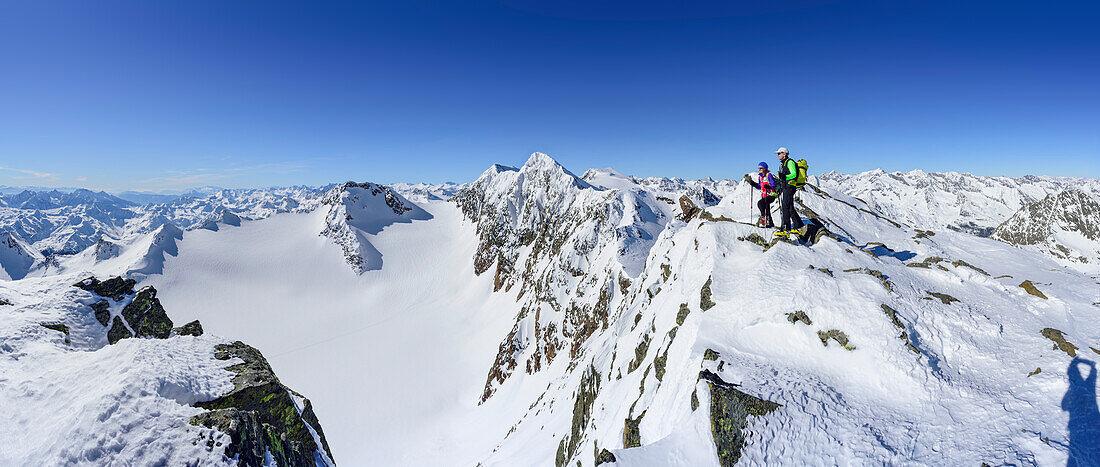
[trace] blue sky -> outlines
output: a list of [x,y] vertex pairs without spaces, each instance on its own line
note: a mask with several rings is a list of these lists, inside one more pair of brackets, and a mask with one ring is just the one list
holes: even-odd
[[508,0],[357,2],[211,1],[45,1],[0,3],[0,184],[156,190],[212,185],[234,187],[324,183],[344,180],[458,182],[471,180],[492,163],[521,164],[534,150],[549,153],[575,172],[606,165],[639,176],[738,177],[782,145],[810,160],[812,170],[955,170],[987,175],[1049,174],[1100,177],[1100,9],[1087,2],[865,2],[797,0],[781,2],[526,1]]

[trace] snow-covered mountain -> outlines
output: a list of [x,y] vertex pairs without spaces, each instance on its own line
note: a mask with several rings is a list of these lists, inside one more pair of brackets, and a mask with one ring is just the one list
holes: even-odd
[[[966,465],[1084,465],[1100,456],[1093,427],[1100,422],[1091,363],[1100,357],[1100,293],[1094,277],[1059,264],[1058,243],[1083,256],[1089,251],[1073,235],[1095,240],[1097,203],[1088,190],[1060,194],[1067,185],[1091,187],[1096,181],[1042,178],[990,179],[960,174],[825,174],[799,194],[797,208],[816,230],[799,238],[776,237],[753,225],[752,190],[745,182],[632,177],[610,169],[591,169],[579,177],[546,154],[534,153],[520,167],[494,165],[468,184],[385,186],[359,181],[326,187],[232,191],[160,205],[126,207],[132,217],[76,255],[56,255],[48,273],[0,283],[0,315],[0,367],[0,407],[19,407],[0,429],[0,446],[18,443],[26,432],[46,440],[0,454],[0,463],[224,463],[235,453],[285,453],[280,464],[329,463],[333,451],[348,465],[798,465],[839,464]],[[236,400],[238,375],[271,382],[289,419],[265,439],[295,440],[298,447],[259,447],[232,429],[251,420],[214,401]],[[51,408],[50,386],[75,395],[56,419],[38,420],[31,415]],[[133,278],[132,290],[96,287],[81,278],[119,276]],[[202,321],[202,337],[182,328],[165,334],[162,321]],[[847,184],[856,179],[883,185],[854,193]],[[164,433],[150,448],[142,442],[154,429]],[[76,428],[54,436],[48,429],[58,423]],[[1000,225],[992,239],[971,233]],[[980,215],[961,208],[981,205]]]
[[369,237],[377,234],[384,228],[395,223],[431,219],[430,215],[420,207],[408,201],[391,188],[368,182],[364,183],[348,182],[332,188],[324,195],[321,204],[328,207],[328,212],[325,218],[325,226],[320,235],[327,237],[343,249],[345,259],[355,272],[360,273],[367,270],[382,268],[382,256],[370,242]]
[[1024,206],[995,230],[990,237],[1020,247],[1037,251],[1094,274],[1100,273],[1100,203],[1097,198],[1079,190],[1067,190],[1060,193],[1048,195],[1041,200]]
[[45,263],[44,257],[36,251],[24,240],[12,231],[0,232],[0,279],[13,280],[21,279],[26,276],[29,271]]
[[887,217],[908,226],[924,229],[950,229],[987,237],[998,226],[1026,204],[1041,200],[1048,195],[1068,189],[1077,189],[1100,197],[1100,180],[1091,179],[1042,176],[1028,176],[1017,178],[979,176],[956,172],[932,173],[916,170],[905,172],[888,172],[878,169],[853,175],[829,172],[816,177],[819,186],[840,191],[858,199]]

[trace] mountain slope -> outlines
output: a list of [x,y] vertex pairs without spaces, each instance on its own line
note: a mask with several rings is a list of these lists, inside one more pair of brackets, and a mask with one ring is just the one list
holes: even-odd
[[0,235],[0,279],[15,280],[21,279],[26,276],[29,271],[44,263],[44,258],[26,242],[16,234],[8,231],[2,231]]
[[995,230],[990,237],[1019,247],[1037,251],[1085,271],[1100,273],[1100,201],[1079,190],[1068,190],[1060,193],[1049,195],[1041,200],[1024,206]]

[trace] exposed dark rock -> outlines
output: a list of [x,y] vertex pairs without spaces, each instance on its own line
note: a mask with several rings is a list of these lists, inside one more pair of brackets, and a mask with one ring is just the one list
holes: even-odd
[[628,294],[631,283],[631,280],[624,276],[619,276],[618,281],[620,292],[624,295]]
[[719,359],[719,353],[709,348],[705,350],[704,355],[704,360],[710,361],[714,361]]
[[771,246],[767,239],[756,233],[751,233],[747,236],[743,237],[739,237],[738,240],[745,241],[756,244],[762,247],[766,250]]
[[804,311],[799,310],[791,313],[786,313],[787,320],[793,324],[799,322],[801,322],[807,325],[812,325],[812,321]]
[[1033,371],[1028,373],[1027,377],[1030,377],[1040,373],[1042,371],[1040,367],[1038,367]]
[[175,328],[171,329],[174,334],[182,336],[199,336],[203,335],[203,329],[199,320],[195,320],[180,327]]
[[830,339],[834,340],[847,350],[851,351],[855,349],[855,347],[849,344],[849,337],[843,332],[835,329],[827,331],[818,331],[818,337],[826,348]]
[[976,271],[981,274],[987,276],[991,276],[986,271],[976,266],[970,264],[963,260],[957,260],[950,263],[956,267],[966,267]]
[[[889,306],[884,304],[880,305],[880,306],[885,314],[889,317],[894,326],[899,329],[904,329],[905,327],[898,317],[896,310]],[[906,347],[911,351],[920,355],[920,350],[912,344],[906,331],[902,331],[898,338],[906,342]]]
[[925,230],[915,229],[916,235],[912,238],[917,239],[928,238],[934,236],[935,232],[929,230]]
[[138,337],[145,337],[166,338],[170,336],[173,324],[157,298],[155,288],[148,286],[139,291],[133,300],[122,311],[122,315]]
[[632,373],[634,371],[641,365],[645,358],[651,339],[650,335],[646,334],[637,346],[635,350],[635,358],[628,364],[628,373]]
[[780,404],[758,398],[738,390],[735,385],[724,381],[716,374],[708,370],[702,370],[699,375],[699,379],[708,382],[710,390],[710,414],[712,435],[715,443],[720,464],[724,467],[732,466],[737,463],[747,439],[747,417],[765,415],[779,408]]
[[886,290],[893,292],[892,284],[884,274],[880,271],[867,268],[853,268],[844,270],[844,272],[853,273],[858,273],[867,274],[872,276],[879,280]]
[[[234,387],[230,392],[212,401],[198,402],[194,406],[210,410],[190,418],[191,424],[217,429],[230,435],[231,442],[226,449],[226,456],[237,459],[239,465],[256,466],[264,465],[265,453],[269,453],[279,465],[315,465],[314,452],[320,448],[315,441],[286,387],[282,385],[272,371],[266,360],[258,350],[238,341],[231,344],[216,345],[215,358],[222,360],[240,358],[243,362],[225,368],[236,374],[232,380]],[[325,445],[325,452],[332,458],[319,425],[315,429]]]
[[704,209],[698,213],[698,217],[703,220],[714,222],[735,222],[734,220],[729,218],[724,215],[716,218],[710,213]]
[[669,264],[661,264],[660,267],[662,271],[661,276],[661,277],[663,281],[667,281],[671,276],[672,272]]
[[934,265],[945,260],[941,257],[935,256],[931,256],[919,262],[912,262],[905,265],[908,267],[917,267],[921,268],[930,269]]
[[1051,328],[1044,328],[1041,332],[1042,335],[1055,343],[1052,350],[1061,350],[1071,357],[1076,357],[1077,346],[1067,341],[1063,332],[1059,330]]
[[641,446],[641,441],[639,425],[645,414],[644,410],[636,419],[626,418],[624,425],[623,436],[623,448],[629,448]]
[[690,310],[687,303],[682,303],[679,308],[677,315],[676,320],[677,325],[682,325],[689,314]]
[[655,358],[653,364],[654,368],[655,376],[658,381],[663,381],[663,377],[665,373],[665,369],[667,361],[668,350],[671,344],[670,341],[670,345],[665,349],[663,353]]
[[39,323],[43,327],[60,332],[64,334],[64,342],[69,345],[70,342],[69,336],[70,332],[68,326],[62,323]]
[[808,269],[816,270],[821,272],[829,276],[830,277],[834,277],[833,273],[830,269],[826,268],[817,268],[812,265],[808,265]]
[[617,460],[613,453],[612,453],[606,449],[602,449],[596,457],[595,461],[595,465],[599,466],[599,465],[607,463],[613,463],[617,462]]
[[904,325],[897,316],[896,310],[889,306],[884,304],[880,305],[880,306],[884,313],[890,318],[892,323],[899,329],[904,329]]
[[681,210],[680,219],[686,222],[701,211],[687,195],[683,195],[679,198],[679,202]]
[[70,333],[68,326],[62,323],[39,323],[43,327],[60,332],[62,332],[67,337]]
[[501,343],[498,349],[498,353],[493,365],[490,370],[482,396],[478,404],[483,403],[495,392],[496,385],[504,382],[507,377],[512,373],[517,366],[515,356],[523,350],[522,343],[518,338],[519,326],[519,322],[517,321],[510,333]]
[[121,300],[125,296],[134,293],[135,280],[128,278],[114,277],[102,282],[93,276],[74,284],[74,286],[97,294],[98,295],[114,299],[116,302]]
[[5,299],[1,298],[0,299],[0,306],[8,306],[13,305],[13,303]]
[[1030,280],[1025,280],[1018,286],[1023,288],[1026,292],[1034,296],[1044,299],[1048,299],[1048,297],[1039,290],[1035,286]]
[[116,344],[119,340],[132,337],[133,335],[130,330],[127,329],[121,317],[119,316],[115,316],[110,329],[107,334],[109,344]]
[[109,325],[110,321],[109,302],[106,300],[101,300],[89,305],[94,310],[94,314],[97,320],[105,327]]
[[940,300],[943,304],[948,305],[954,302],[960,301],[954,297],[947,294],[928,291],[930,292],[925,292],[931,297],[924,297],[930,300],[933,298]]
[[700,293],[700,307],[701,311],[706,311],[716,305],[711,299],[712,294],[711,290],[712,278],[708,278],[706,282],[702,287]]
[[[582,435],[591,417],[591,410],[600,388],[600,373],[590,364],[582,377],[575,396],[571,428],[571,432],[567,439],[563,439],[564,445],[559,445],[559,451],[556,458],[558,467],[562,467],[564,463],[573,457],[580,445]],[[562,446],[564,446],[564,457],[562,451]]]
[[[984,275],[989,276],[987,272],[963,260],[948,261],[941,257],[933,256],[924,259],[920,262],[912,262],[905,265],[908,267],[916,267],[928,269],[932,266],[942,262],[947,262],[956,267],[966,267],[971,269]],[[939,269],[946,269],[939,265]]]

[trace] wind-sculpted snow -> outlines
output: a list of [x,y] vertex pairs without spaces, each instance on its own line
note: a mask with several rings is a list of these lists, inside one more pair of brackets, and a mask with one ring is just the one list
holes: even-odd
[[1024,206],[995,230],[991,237],[1022,248],[1034,250],[1082,270],[1094,273],[1100,272],[1100,203],[1094,197],[1079,190],[1068,190],[1060,193],[1049,195],[1041,200]]

